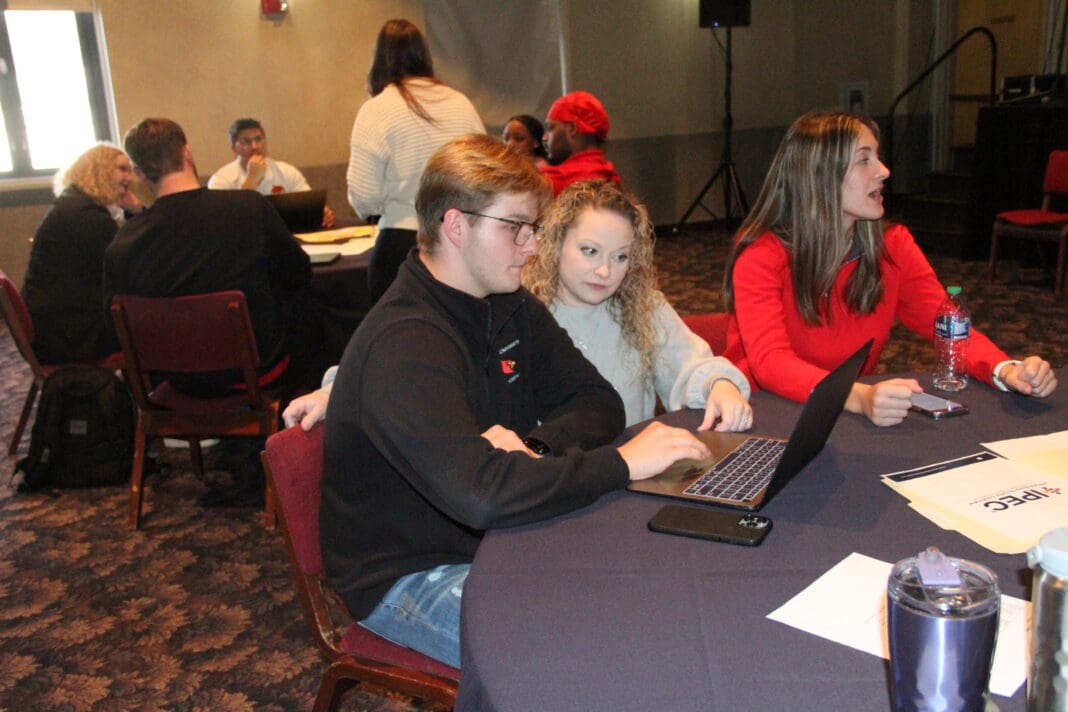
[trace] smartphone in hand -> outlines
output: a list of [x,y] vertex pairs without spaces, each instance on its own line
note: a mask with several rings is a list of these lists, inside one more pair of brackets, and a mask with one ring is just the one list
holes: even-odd
[[649,520],[648,527],[651,531],[749,546],[758,546],[772,528],[772,520],[761,515],[731,512],[676,505],[667,505]]
[[949,417],[967,414],[969,411],[968,407],[960,403],[948,399],[922,392],[912,394],[911,399],[912,404],[910,410],[921,413],[936,420]]

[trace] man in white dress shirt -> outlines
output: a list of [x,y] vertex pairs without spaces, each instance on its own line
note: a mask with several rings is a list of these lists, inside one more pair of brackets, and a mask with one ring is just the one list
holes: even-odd
[[[267,140],[262,126],[258,120],[250,118],[241,118],[234,121],[229,130],[230,141],[235,160],[223,166],[209,179],[208,187],[212,189],[245,189],[256,190],[263,195],[312,190],[301,172],[290,164],[267,157]],[[332,227],[336,217],[329,206],[324,206],[323,227]]]

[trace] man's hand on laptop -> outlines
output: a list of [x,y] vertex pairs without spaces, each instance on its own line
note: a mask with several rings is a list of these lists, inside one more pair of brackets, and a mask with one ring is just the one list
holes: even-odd
[[653,422],[633,438],[617,449],[629,467],[630,480],[642,480],[658,475],[678,460],[687,459],[703,459],[712,456],[708,447],[687,430]]

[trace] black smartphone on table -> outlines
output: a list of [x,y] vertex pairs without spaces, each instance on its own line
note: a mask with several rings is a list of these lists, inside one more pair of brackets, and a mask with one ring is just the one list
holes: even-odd
[[912,394],[911,399],[912,404],[910,410],[921,413],[933,419],[939,419],[967,414],[969,411],[968,407],[958,402],[923,392]]
[[647,522],[649,530],[656,532],[750,546],[758,546],[772,528],[772,520],[764,516],[748,513],[731,512],[678,505],[666,505]]

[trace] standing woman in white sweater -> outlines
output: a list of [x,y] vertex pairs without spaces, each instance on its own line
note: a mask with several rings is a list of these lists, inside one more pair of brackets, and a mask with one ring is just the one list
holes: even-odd
[[417,221],[414,206],[414,198],[424,165],[434,151],[452,138],[469,133],[485,133],[485,127],[475,108],[465,96],[434,78],[431,54],[424,37],[415,25],[405,19],[392,19],[384,24],[377,38],[372,65],[368,75],[368,87],[371,97],[359,109],[352,129],[347,177],[349,203],[362,218],[379,215],[379,235],[371,255],[368,276],[372,303],[376,302],[392,282],[400,264],[416,242]]
[[525,268],[523,282],[547,306],[584,355],[615,388],[624,402],[627,426],[653,417],[658,395],[668,411],[686,407],[706,411],[699,430],[742,431],[752,427],[752,410],[747,400],[751,390],[745,377],[728,359],[714,355],[706,342],[690,331],[657,288],[653,254],[653,228],[644,207],[618,185],[607,181],[588,181],[571,184],[553,201],[544,217],[538,254]]

